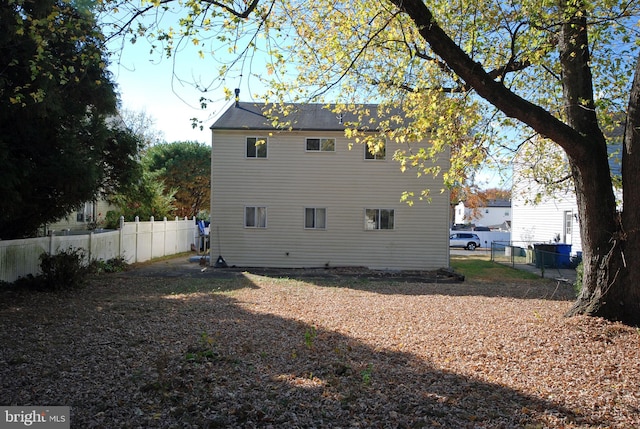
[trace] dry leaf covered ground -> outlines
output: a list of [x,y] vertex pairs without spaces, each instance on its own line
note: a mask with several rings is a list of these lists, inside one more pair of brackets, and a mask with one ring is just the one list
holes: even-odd
[[0,404],[9,405],[70,405],[73,428],[271,428],[640,428],[640,334],[637,329],[592,318],[563,318],[573,294],[571,287],[544,280],[436,282],[356,276],[302,277],[241,273],[219,277],[183,272],[134,271],[97,277],[84,289],[54,293],[1,292]]

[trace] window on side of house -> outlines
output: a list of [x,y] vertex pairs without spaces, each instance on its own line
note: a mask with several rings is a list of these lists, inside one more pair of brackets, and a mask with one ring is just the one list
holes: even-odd
[[306,151],[315,152],[335,152],[335,138],[306,138]]
[[267,137],[246,137],[246,158],[267,158],[267,153],[268,141]]
[[564,235],[563,239],[564,243],[570,243],[571,241],[573,221],[572,211],[565,211],[564,214]]
[[246,228],[266,228],[267,222],[267,207],[251,206],[245,207],[244,224]]
[[364,145],[365,156],[365,160],[386,160],[386,140],[378,138],[365,141]]
[[365,209],[365,229],[369,230],[394,229],[394,209]]
[[93,204],[92,202],[87,202],[82,205],[78,209],[76,213],[76,222],[92,222]]
[[326,229],[326,208],[305,208],[305,229]]

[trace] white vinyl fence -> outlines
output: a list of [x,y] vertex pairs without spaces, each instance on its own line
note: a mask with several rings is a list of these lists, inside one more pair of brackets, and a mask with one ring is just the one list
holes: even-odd
[[60,251],[72,249],[83,249],[87,260],[107,260],[121,256],[129,263],[143,262],[159,257],[190,251],[197,236],[197,227],[194,219],[176,219],[172,221],[165,219],[161,221],[140,221],[136,218],[136,222],[125,222],[121,219],[121,226],[117,231],[91,232],[80,235],[52,235],[45,237],[14,240],[0,240],[0,281],[11,282],[30,274],[35,275],[40,274],[40,255],[44,253],[55,254]]

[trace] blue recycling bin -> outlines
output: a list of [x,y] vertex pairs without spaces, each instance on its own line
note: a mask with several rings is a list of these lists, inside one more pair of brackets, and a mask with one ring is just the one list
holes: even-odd
[[571,257],[570,259],[571,252],[571,248],[572,248],[571,244],[555,244],[556,248],[556,261],[557,267],[562,268],[567,268],[571,267]]

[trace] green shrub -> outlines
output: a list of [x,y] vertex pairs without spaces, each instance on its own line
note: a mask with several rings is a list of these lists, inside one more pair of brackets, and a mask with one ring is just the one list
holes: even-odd
[[577,295],[580,295],[582,288],[583,282],[584,268],[582,260],[577,266],[576,269],[576,280],[574,284],[574,291],[575,289]]
[[35,278],[39,286],[48,290],[56,290],[80,287],[84,284],[89,271],[88,266],[84,263],[85,257],[84,249],[73,249],[59,251],[56,255],[44,253],[40,256],[40,261],[41,275]]
[[111,210],[106,213],[105,220],[105,228],[110,229],[119,229],[120,227],[120,218],[121,214],[120,211],[117,211]]
[[110,259],[106,261],[98,260],[93,260],[89,268],[91,272],[98,274],[105,273],[109,273],[122,272],[126,270],[128,266],[126,260],[122,257],[116,257]]

